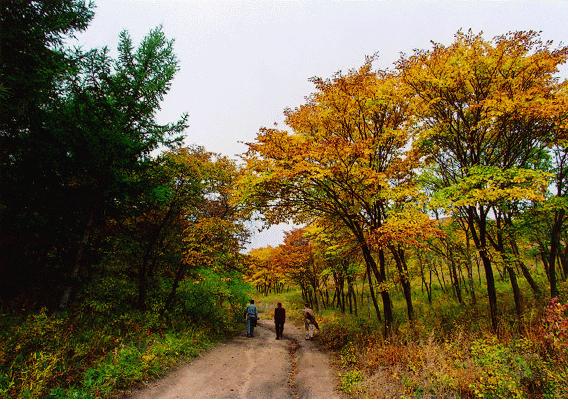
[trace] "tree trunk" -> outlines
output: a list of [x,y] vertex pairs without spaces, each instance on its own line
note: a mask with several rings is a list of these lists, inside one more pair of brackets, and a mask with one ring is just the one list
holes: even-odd
[[421,256],[420,251],[419,253],[418,251],[417,256],[419,262],[421,275],[422,284],[422,288],[426,288],[428,299],[429,304],[431,304],[431,269],[429,266],[430,282],[430,287],[429,287],[424,274],[424,262]]
[[431,305],[432,303],[432,270],[430,266],[429,269],[429,286],[427,286],[427,291],[429,304]]
[[446,293],[446,289],[441,279],[437,269],[435,266],[431,266],[431,270],[433,268],[435,274],[438,281],[440,287],[443,292]]
[[[393,317],[392,304],[388,291],[382,289],[381,294],[381,298],[382,298],[385,317],[385,328],[384,326],[385,335],[390,335],[393,321]],[[380,284],[384,283],[386,280],[386,265],[384,251],[381,249],[379,253],[380,273],[382,277]],[[373,259],[374,266],[376,271],[376,265]]]
[[154,251],[155,246],[159,241],[163,230],[175,212],[175,207],[171,204],[166,213],[150,237],[145,248],[143,258],[138,271],[138,308],[143,311],[146,307],[147,279],[147,272],[148,264]]
[[560,258],[564,275],[564,280],[568,279],[568,244],[565,244],[563,251],[561,254],[561,258]]
[[185,266],[181,263],[177,270],[170,292],[162,310],[161,316],[165,315],[165,312],[170,310],[174,303],[178,286],[183,277],[185,273]]
[[[497,299],[493,271],[490,259],[487,250],[486,214],[483,206],[480,206],[479,215],[474,207],[468,207],[468,223],[470,227],[473,239],[484,267],[486,279],[486,284],[489,303],[489,308],[491,325],[493,332],[497,333],[497,316],[498,312],[497,307]],[[477,232],[476,227],[476,220],[479,227],[479,233]]]
[[507,214],[504,215],[505,223],[508,228],[508,234],[510,246],[514,256],[516,264],[520,269],[523,275],[529,284],[534,295],[538,299],[541,295],[541,290],[538,285],[533,278],[528,268],[522,260],[521,257],[516,240],[512,231],[512,221],[511,217]]
[[555,211],[553,224],[552,229],[550,235],[550,252],[548,256],[549,275],[550,291],[551,297],[557,297],[559,294],[557,283],[556,270],[556,258],[558,253],[560,249],[560,238],[563,220],[564,218],[564,210]]
[[[368,267],[373,273],[379,284],[380,285],[385,282],[385,269],[384,254],[382,250],[379,250],[380,262],[380,273],[375,261],[371,254],[369,247],[363,238],[359,238],[359,244],[360,244],[364,259]],[[386,335],[390,334],[390,332],[393,320],[392,310],[390,302],[390,297],[388,291],[382,288],[381,293],[381,297],[383,301],[383,305],[385,318],[384,324]],[[378,318],[381,316],[375,300],[373,300]],[[371,285],[371,294],[374,294],[374,290]],[[369,279],[371,273],[368,271]]]
[[354,312],[357,317],[358,315],[358,308],[356,292],[355,288],[353,284],[353,280],[352,279],[350,286],[351,284],[352,298],[353,296]]
[[69,284],[65,287],[59,303],[59,309],[63,310],[67,308],[69,301],[74,290],[79,285],[79,275],[84,252],[89,240],[94,223],[94,207],[90,212],[85,227],[81,241],[79,242],[72,269]]
[[544,245],[541,244],[541,249],[540,254],[543,265],[547,279],[548,280],[550,281],[549,272],[548,256],[544,248]]
[[522,313],[523,306],[522,305],[522,298],[515,272],[513,268],[514,262],[506,251],[504,243],[503,234],[504,228],[502,224],[502,213],[495,211],[497,231],[497,243],[493,243],[494,246],[501,255],[506,270],[508,274],[513,292],[515,305],[515,309],[517,316],[520,320]]
[[404,254],[404,250],[400,247],[391,246],[389,248],[394,257],[403,291],[403,292],[407,307],[407,315],[410,322],[414,319],[414,314],[411,295],[411,290],[410,281],[408,275],[408,271],[406,263]]
[[453,251],[452,253],[451,247],[448,247],[448,252],[450,264],[450,274],[452,278],[455,296],[460,304],[463,304],[463,299],[462,297],[460,284],[458,275],[457,273],[455,260],[453,256]]
[[380,322],[382,319],[381,314],[376,298],[371,275],[369,266],[367,266],[367,273],[366,275],[368,279],[369,289],[373,305],[374,306],[377,318]]
[[516,275],[513,268],[508,265],[507,268],[513,291],[514,298],[515,304],[515,310],[519,320],[522,315],[522,298],[520,290],[517,282]]
[[353,304],[351,300],[351,293],[353,289],[349,283],[348,281],[347,284],[347,298],[349,305],[349,314],[353,315]]
[[471,258],[470,240],[469,233],[469,229],[466,232],[466,267],[468,275],[468,279],[470,288],[471,298],[471,303],[475,305],[476,303],[476,297],[474,285],[473,270],[473,266]]

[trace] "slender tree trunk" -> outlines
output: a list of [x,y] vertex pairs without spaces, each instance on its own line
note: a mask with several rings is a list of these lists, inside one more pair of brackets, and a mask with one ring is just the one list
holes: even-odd
[[83,255],[91,234],[94,223],[94,207],[90,212],[87,222],[84,229],[82,238],[78,245],[77,251],[75,256],[70,278],[69,284],[65,287],[59,303],[59,309],[63,310],[67,308],[72,293],[79,283],[79,275],[81,268],[81,264],[83,260]]
[[536,298],[540,297],[542,292],[538,285],[533,278],[528,268],[522,260],[517,243],[512,230],[513,223],[511,217],[507,214],[504,215],[506,225],[508,230],[509,243],[515,259],[516,264],[520,269],[523,275],[529,284],[533,293]]
[[371,275],[369,270],[370,270],[369,266],[367,266],[367,275],[369,287],[369,291],[372,301],[373,305],[375,309],[376,315],[379,321],[383,320],[382,319],[380,310],[377,302],[373,285]]
[[171,310],[175,300],[177,289],[181,280],[185,274],[185,267],[183,264],[179,264],[171,289],[167,299],[162,310],[161,315],[162,316],[166,313],[164,312]]
[[399,246],[397,247],[393,246],[389,248],[395,260],[403,292],[407,307],[407,315],[409,320],[412,321],[414,318],[414,314],[411,295],[411,290],[410,281],[408,275],[408,271],[404,255],[404,250]]
[[547,279],[550,282],[549,266],[548,261],[549,260],[548,256],[544,247],[545,246],[541,244],[541,249],[540,254],[543,265]]
[[[446,291],[447,285],[445,281],[445,276],[443,270],[444,269],[440,269],[440,274],[443,285],[443,289],[445,293]],[[436,270],[436,274],[438,274],[437,268]],[[439,276],[438,279],[440,278]]]
[[431,270],[433,268],[435,274],[438,282],[441,289],[445,294],[446,290],[445,286],[440,278],[440,276],[436,267],[435,266],[431,266]]
[[513,292],[515,305],[515,310],[518,318],[520,319],[522,315],[522,309],[523,309],[521,292],[517,281],[516,274],[513,268],[514,262],[506,251],[504,243],[503,234],[502,216],[500,212],[496,211],[495,210],[497,231],[497,243],[493,245],[501,255],[506,270],[508,274]]
[[154,231],[146,245],[144,252],[143,258],[138,270],[138,309],[144,310],[146,307],[147,279],[147,270],[150,259],[151,261],[151,256],[154,251],[156,245],[159,241],[163,230],[177,209],[171,204],[167,212]]
[[[424,262],[420,253],[421,252],[417,252],[417,258],[419,262],[421,277],[422,286],[422,291],[423,293],[425,287],[426,289],[429,304],[431,304],[431,294],[427,284],[424,272]],[[429,267],[430,273],[430,278],[431,276],[431,270]]]
[[522,298],[521,294],[516,277],[516,275],[512,266],[508,265],[507,268],[513,291],[515,306],[516,313],[519,318],[522,316]]
[[559,294],[557,283],[556,270],[556,258],[558,253],[560,249],[560,237],[564,215],[564,210],[560,210],[555,212],[554,217],[553,224],[550,236],[550,252],[548,256],[549,275],[550,291],[551,297],[557,297]]
[[430,266],[429,268],[429,284],[427,287],[428,301],[431,306],[432,303],[432,270]]
[[448,252],[450,264],[450,274],[453,279],[454,292],[459,303],[463,305],[463,300],[461,292],[460,284],[459,279],[457,273],[455,260],[453,254],[453,253],[450,247],[448,247]]
[[326,300],[324,294],[324,292],[319,287],[318,291],[320,295],[322,305],[322,309],[326,309],[327,307]]
[[[385,335],[390,335],[393,321],[393,316],[392,303],[388,291],[382,289],[381,294],[381,298],[382,298],[385,317]],[[379,255],[380,273],[383,280],[378,283],[382,284],[386,279],[386,264],[384,252],[381,248],[379,251]],[[376,266],[373,259],[373,263],[376,271]]]
[[347,298],[349,305],[349,314],[353,315],[353,304],[351,300],[352,292],[353,292],[353,288],[351,287],[351,283],[349,283],[349,278],[347,281]]
[[474,285],[473,270],[473,266],[471,258],[471,250],[470,243],[469,230],[466,230],[466,267],[468,275],[468,279],[470,288],[471,298],[471,303],[476,305],[476,297]]
[[563,251],[561,254],[561,259],[560,257],[562,267],[564,274],[564,280],[568,279],[568,245],[567,243],[564,247]]
[[353,300],[354,308],[355,315],[358,316],[358,308],[356,292],[355,288],[353,285],[353,281],[351,281],[352,289]]
[[[489,303],[490,320],[493,332],[497,332],[497,316],[498,312],[497,307],[497,299],[492,266],[487,250],[486,216],[486,212],[483,206],[480,206],[479,214],[477,217],[475,207],[468,207],[468,221],[474,242],[476,246],[484,267],[486,279],[486,284]],[[479,233],[477,232],[475,222],[476,218],[479,229]]]
[[[360,244],[364,259],[367,265],[373,273],[379,284],[380,285],[385,282],[385,267],[384,254],[382,250],[379,250],[380,264],[380,272],[367,244],[363,238],[359,238],[359,244]],[[383,301],[383,305],[385,318],[384,325],[385,323],[385,334],[390,334],[393,320],[392,310],[388,291],[383,289],[381,292],[381,297]],[[375,298],[374,303],[378,319],[380,314]],[[370,288],[371,294],[374,294],[374,289]],[[371,273],[368,271],[369,279]]]

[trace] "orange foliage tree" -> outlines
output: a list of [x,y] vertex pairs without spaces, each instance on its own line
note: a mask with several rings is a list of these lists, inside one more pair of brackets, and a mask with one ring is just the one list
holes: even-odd
[[[338,73],[331,79],[312,79],[317,89],[303,106],[286,111],[286,124],[292,128],[292,132],[265,128],[261,129],[255,142],[249,144],[249,149],[245,156],[246,172],[239,182],[240,200],[262,211],[270,222],[286,221],[291,218],[300,223],[309,223],[318,218],[333,220],[345,227],[358,245],[366,265],[367,274],[375,276],[383,303],[386,332],[390,329],[393,317],[389,292],[386,282],[385,250],[390,249],[395,256],[407,302],[409,319],[413,315],[410,294],[410,282],[404,270],[404,250],[390,242],[386,244],[375,239],[386,235],[386,229],[381,229],[388,219],[393,206],[413,202],[418,194],[413,178],[418,159],[416,153],[410,150],[410,138],[408,129],[408,95],[396,76],[387,72],[373,72],[369,59],[362,67],[345,75]],[[373,286],[369,286],[378,318],[380,316]],[[378,245],[373,253],[374,243]]]

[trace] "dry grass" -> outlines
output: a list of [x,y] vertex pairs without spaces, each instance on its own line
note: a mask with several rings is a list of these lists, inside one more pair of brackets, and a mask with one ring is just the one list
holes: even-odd
[[451,332],[428,331],[418,322],[413,327],[403,326],[391,337],[385,340],[379,328],[361,330],[360,321],[337,315],[326,316],[322,340],[329,348],[337,351],[336,362],[341,371],[358,373],[344,374],[340,377],[342,390],[350,397],[384,398],[567,398],[568,391],[568,305],[552,301],[545,310],[528,315],[519,332],[517,328],[505,329],[507,325],[503,323],[499,338],[484,330],[473,330],[465,325],[454,326]]

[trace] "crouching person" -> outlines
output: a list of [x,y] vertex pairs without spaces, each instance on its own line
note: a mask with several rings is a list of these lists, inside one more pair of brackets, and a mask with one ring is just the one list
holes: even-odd
[[308,303],[306,303],[303,312],[304,312],[305,330],[306,330],[305,337],[306,340],[311,340],[314,336],[314,330],[317,329],[319,330],[319,327],[315,319],[315,315],[312,309],[310,308]]

